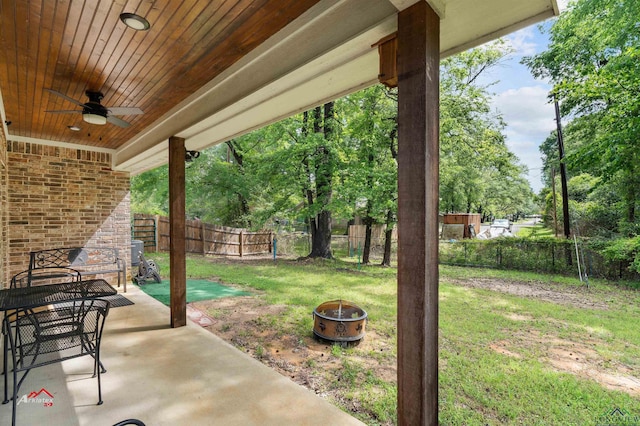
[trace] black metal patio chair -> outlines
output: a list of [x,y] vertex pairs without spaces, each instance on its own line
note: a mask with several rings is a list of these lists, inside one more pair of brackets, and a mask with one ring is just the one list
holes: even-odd
[[130,425],[141,426],[145,426],[145,424],[141,421],[137,419],[129,419],[118,422],[112,426],[125,426]]
[[[13,368],[12,411],[12,425],[15,425],[17,397],[20,387],[31,369],[87,355],[93,357],[93,377],[97,377],[98,387],[98,405],[102,404],[100,356],[100,343],[105,320],[109,310],[109,302],[97,299],[78,301],[71,310],[64,306],[55,305],[36,311],[23,311],[10,325],[5,319],[4,326],[8,336]],[[5,390],[7,386],[8,374],[5,374]]]
[[[11,279],[10,284],[10,288],[22,288],[40,285],[41,284],[53,284],[73,282],[78,282],[82,279],[80,272],[74,269],[65,267],[49,267],[36,270],[25,270],[14,275]],[[7,375],[7,369],[8,332],[2,329],[4,342],[3,349],[3,367],[2,374]],[[9,325],[12,325],[18,317],[19,312],[14,311],[6,313]],[[5,401],[7,392],[5,388]]]

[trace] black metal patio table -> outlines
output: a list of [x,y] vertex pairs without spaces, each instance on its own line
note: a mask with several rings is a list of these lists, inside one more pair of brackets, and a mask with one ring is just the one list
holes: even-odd
[[118,291],[103,279],[91,279],[78,282],[52,284],[0,290],[0,311],[10,311],[18,309],[32,309],[41,306],[66,302],[71,302],[80,300],[104,297],[114,295]]
[[[38,315],[37,311],[50,305],[59,306],[66,304],[73,307],[78,303],[84,304],[100,298],[117,294],[117,290],[106,281],[102,279],[90,279],[77,282],[61,283],[0,290],[0,311],[4,312],[3,325],[3,369],[5,373],[4,383],[5,387],[3,404],[9,402],[8,398],[7,367],[8,353],[11,348],[14,367],[13,418],[11,422],[15,422],[15,413],[16,397],[19,385],[15,382],[16,360],[21,358],[16,356],[16,345],[13,339],[9,342],[13,326],[27,315]],[[30,368],[26,366],[24,375],[20,382],[24,379]],[[60,361],[67,358],[60,358],[53,362]],[[108,313],[108,302],[102,302],[107,304],[106,309]]]

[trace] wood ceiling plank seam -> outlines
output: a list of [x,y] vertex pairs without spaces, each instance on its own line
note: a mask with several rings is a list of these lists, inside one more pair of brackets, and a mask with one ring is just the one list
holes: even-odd
[[[33,14],[33,8],[38,6],[34,1],[28,1],[23,3],[27,9],[27,22],[24,28],[26,33],[25,37],[26,47],[23,68],[25,70],[24,101],[22,104],[26,116],[31,120],[33,119],[34,106],[33,99],[35,92],[35,72],[33,65],[37,63],[37,52],[36,48],[38,39],[37,35],[39,31],[39,18]],[[34,129],[31,127],[27,133],[29,137]]]
[[[17,96],[18,89],[16,36],[15,32],[15,22],[16,16],[15,3],[8,5],[3,4],[2,13],[0,16],[1,24],[0,33],[6,54],[2,56],[6,72],[2,74],[4,78],[2,98],[5,106],[5,120],[12,121],[11,134],[20,133],[21,120],[20,122],[19,100]],[[8,111],[12,115],[6,115]],[[14,31],[7,31],[13,29]]]
[[[264,14],[256,13],[245,24],[249,29],[264,26],[270,30],[268,33],[262,33],[260,38],[251,40],[252,35],[257,33],[250,30],[241,30],[233,32],[233,36],[225,39],[217,49],[223,52],[221,56],[215,55],[216,59],[234,54],[229,60],[230,64],[226,66],[230,66],[240,58],[245,55],[285,26],[291,22],[287,19],[274,22],[272,13]],[[309,0],[305,2],[301,1],[292,2],[287,9],[296,10],[299,15],[315,4],[316,0]],[[216,63],[208,62],[203,58],[202,63],[206,68],[214,69],[218,66]],[[240,39],[244,37],[252,43],[245,47],[243,43]],[[224,69],[217,69],[216,76]],[[252,34],[247,37],[246,34]],[[228,61],[222,61],[224,64]]]
[[[107,19],[112,23],[114,28],[118,28],[118,32],[121,34],[114,47],[109,49],[110,52],[108,60],[101,60],[96,72],[102,72],[104,77],[102,84],[102,92],[105,97],[105,105],[121,106],[120,98],[122,91],[121,85],[114,82],[122,73],[128,61],[130,61],[133,54],[126,55],[132,47],[138,45],[137,38],[146,36],[146,33],[140,33],[130,29],[120,22],[119,17],[121,10],[118,10]],[[131,9],[128,5],[126,10],[133,10],[144,15],[146,8],[141,11],[138,7]]]
[[[204,19],[198,18],[198,22],[203,21],[203,24],[194,30],[188,38],[183,41],[186,45],[191,46],[191,51],[199,46],[210,47],[218,43],[217,38],[222,38],[231,32],[228,27],[236,19],[241,16],[248,8],[249,4],[236,0],[228,0],[222,3],[225,7],[220,7],[215,10],[209,19]],[[245,6],[238,8],[239,3]]]
[[[81,102],[86,102],[86,96],[84,92],[87,90],[101,90],[103,77],[101,73],[97,75],[93,70],[96,67],[91,65],[90,58],[94,56],[95,42],[105,30],[106,17],[111,9],[111,3],[100,2],[94,9],[88,8],[83,16],[91,16],[88,25],[88,30],[77,34],[83,34],[82,39],[82,45],[78,52],[80,52],[72,79],[75,83],[78,91],[83,93],[75,98]],[[90,125],[85,123],[83,126],[83,134],[87,134],[90,139],[89,143],[93,146],[102,146],[105,139],[106,129],[95,125]],[[58,128],[63,129],[65,125]]]
[[[298,17],[300,16],[300,12],[293,6],[299,6],[303,3],[309,4],[304,8],[304,12],[319,2],[319,0],[306,0],[305,2],[299,1],[288,2],[294,4],[287,7],[278,8],[277,13],[285,23],[282,27],[285,27],[292,22]],[[256,23],[257,29],[254,25],[254,29],[253,33],[249,32],[246,32],[248,38],[253,37],[254,34],[261,32],[263,26],[268,28],[270,25],[270,21],[263,19],[260,23]]]
[[106,78],[104,74],[110,71],[97,67],[97,60],[94,58],[100,58],[104,50],[104,44],[99,41],[105,34],[109,34],[113,32],[114,26],[108,18],[113,3],[109,2],[98,2],[97,6],[94,10],[89,28],[83,41],[82,51],[85,52],[79,58],[76,69],[82,75],[92,76],[93,86],[92,90],[101,90],[103,82]]
[[[93,6],[95,6],[95,2],[83,2],[79,20],[75,22],[67,21],[67,25],[75,25],[75,31],[73,39],[71,41],[71,46],[69,58],[69,63],[72,64],[68,77],[69,81],[69,90],[63,93],[70,97],[80,101],[86,101],[85,90],[93,90],[96,86],[96,81],[94,76],[84,74],[84,70],[80,71],[78,67],[82,60],[83,56],[89,55],[86,51],[87,46],[86,39],[91,30],[94,15],[96,10]],[[64,120],[63,116],[60,120]],[[57,125],[62,125],[62,122]]]
[[[133,69],[123,74],[120,80],[115,80],[114,84],[121,85],[125,83],[128,74],[140,75],[145,72],[135,83],[134,87],[125,86],[124,90],[130,93],[139,93],[150,79],[149,75],[168,62],[164,57],[166,49],[170,49],[176,44],[179,37],[174,30],[169,31],[155,31],[156,38],[151,41],[149,45],[141,44],[136,48],[144,51],[140,62],[135,64]],[[165,26],[161,20],[155,24],[160,28],[175,28],[183,31],[187,31],[186,26],[180,26],[180,23],[192,8],[199,5],[197,1],[190,2],[190,7],[186,7],[175,9],[174,13],[168,14],[164,20]],[[150,110],[149,106],[142,102],[139,96],[135,96],[137,106],[144,110]],[[139,83],[143,83],[142,87]],[[204,7],[201,3],[200,6]]]
[[[146,56],[155,57],[157,52],[162,52],[162,48],[167,45],[166,40],[170,39],[171,32],[156,31],[157,36],[148,45],[141,43],[137,46],[136,50],[142,49],[143,53],[136,68],[123,74],[122,81],[125,82],[129,74],[138,75],[139,78],[133,80],[137,86],[133,87],[124,87],[123,92],[131,93],[131,97],[135,99],[135,105],[148,112],[156,110],[156,106],[143,104],[136,93],[140,93],[140,82],[145,82],[149,78],[145,78],[148,73],[156,68],[155,63],[150,63],[143,59]],[[183,18],[194,6],[201,5],[197,0],[191,3],[191,7],[184,8],[184,2],[179,6],[183,8],[183,14],[174,13],[176,9],[169,11],[164,10],[157,16],[166,17],[164,20],[158,20],[153,24],[161,28],[166,28],[169,23],[173,20],[177,28],[181,28],[178,21]],[[130,128],[117,130],[118,147],[122,141],[127,140],[135,134],[134,129]],[[136,117],[131,120],[132,124],[142,120],[142,117]],[[148,121],[152,117],[147,116],[144,121]],[[115,85],[123,84],[116,80]],[[149,46],[155,46],[154,50]],[[147,74],[139,74],[143,72],[147,72]],[[158,56],[159,63],[161,56]]]
[[[73,42],[72,50],[73,72],[70,77],[74,86],[73,92],[83,92],[88,89],[91,90],[98,90],[101,85],[101,76],[96,76],[90,73],[86,66],[91,54],[93,48],[92,35],[95,34],[94,27],[94,23],[101,3],[105,2],[85,2],[80,21],[77,24],[77,29],[76,36]],[[102,30],[102,24],[97,25]],[[74,99],[81,99],[78,95]]]
[[[246,35],[235,46],[250,46],[247,48],[243,49],[238,52],[242,55],[246,55],[248,53],[265,40],[255,40],[255,34],[264,34],[263,28],[269,30],[273,28],[273,16],[267,16],[252,24],[253,31],[244,31],[239,33]],[[295,7],[305,3],[310,4],[303,10],[307,10],[318,2],[318,0],[308,0],[305,2],[297,1],[289,2],[294,4],[287,7],[277,9],[277,12],[280,16],[280,18],[278,26],[282,28],[286,27],[301,14]]]
[[[184,49],[179,46],[189,46],[189,51],[193,51],[193,46],[191,46],[185,41],[186,35],[186,31],[171,37],[172,43],[172,48],[161,51],[161,55],[157,56],[158,61],[177,64],[180,66],[162,70],[161,67],[154,68],[147,76],[148,77],[144,84],[142,92],[144,93],[141,102],[146,105],[148,109],[156,110],[158,106],[162,107],[172,103],[175,104],[179,94],[175,91],[174,82],[184,76],[189,59],[185,57]],[[146,94],[153,91],[161,93],[155,96]],[[154,90],[155,87],[160,87],[160,90]],[[168,93],[172,96],[162,96]],[[174,45],[179,47],[174,49]]]
[[[195,64],[192,68],[197,68],[195,79],[190,79],[190,83],[195,87],[199,87],[211,79],[206,77],[208,75],[193,57],[194,46],[190,46],[190,49],[182,57],[170,59],[176,63],[185,64],[178,69],[171,69],[165,70],[157,69],[154,75],[149,78],[145,84],[145,88],[151,85],[165,86],[173,83],[172,88],[172,95],[170,99],[162,98],[155,96],[154,102],[160,101],[167,105],[175,104],[180,102],[188,95],[183,92],[181,87],[175,87],[175,79],[181,80],[185,80],[186,64]],[[239,3],[234,0],[223,3],[226,5],[231,5],[231,8],[223,10],[224,14],[216,23],[215,28],[228,27],[228,24],[220,25],[224,18],[230,15],[234,8]],[[190,45],[179,38],[175,42],[179,44]],[[166,90],[161,90],[162,93],[166,93]],[[169,56],[166,51],[164,56]],[[145,90],[144,93],[150,93]]]
[[[111,74],[108,79],[108,83],[114,91],[110,99],[111,105],[120,106],[137,106],[135,100],[135,94],[130,92],[127,88],[117,82],[120,76]],[[129,62],[133,59],[136,64],[142,61],[148,45],[152,44],[152,40],[148,31],[135,32],[125,50],[126,51],[134,50],[130,57]],[[163,14],[168,6],[170,2],[162,2],[163,6],[162,10],[156,7],[153,2],[144,2],[138,4],[137,9],[131,9],[128,5],[119,12],[133,10],[137,14],[144,17],[154,26],[157,18]],[[121,133],[124,129],[120,128],[116,133]],[[128,75],[127,80],[136,80],[136,78],[131,79]],[[116,22],[120,22],[118,13],[118,18]],[[135,76],[140,74],[133,73]]]
[[[63,53],[63,32],[55,30],[59,28],[64,28],[69,12],[70,3],[66,2],[66,7],[59,2],[55,2],[55,9],[52,15],[52,23],[50,31],[49,48],[47,55],[47,67],[45,73],[46,80],[43,84],[43,88],[59,89],[56,79],[56,71],[59,59]],[[48,134],[43,131],[42,136],[56,140],[65,140],[64,136],[58,132],[54,133],[54,129],[58,128],[63,119],[55,114],[49,114],[45,113],[45,118],[43,122],[44,129],[51,129]],[[48,98],[48,102],[43,105],[43,110],[50,110],[71,109],[66,101],[59,97],[52,94],[46,94],[44,98]],[[77,123],[77,118],[69,121],[70,125]],[[79,137],[74,136],[76,140]],[[79,108],[75,105],[74,108]],[[53,134],[57,135],[54,138]]]
[[29,45],[29,29],[28,2],[17,2],[15,12],[15,24],[22,23],[22,26],[16,24],[16,28],[22,28],[16,31],[15,48],[16,46],[16,76],[18,80],[16,85],[19,113],[19,127],[22,134],[29,135],[29,131],[26,127],[30,117],[27,112],[27,93],[29,73],[25,57],[21,56],[19,52],[27,52]]
[[[135,105],[146,111],[152,109],[147,105],[143,104],[138,94],[145,88],[144,83],[149,80],[149,74],[157,69],[159,64],[167,63],[162,61],[163,56],[159,55],[167,45],[173,45],[178,42],[178,35],[172,40],[172,35],[175,31],[152,31],[150,34],[156,34],[156,37],[147,43],[138,43],[134,55],[139,53],[140,59],[135,63],[131,63],[131,68],[124,68],[120,74],[112,82],[113,86],[121,87],[126,84],[121,90],[132,94],[135,101]],[[171,26],[171,21],[174,20],[173,26],[187,32],[187,28],[178,24],[188,15],[188,13],[197,6],[205,7],[202,2],[194,1],[185,6],[184,2],[179,9],[170,10],[160,15],[164,18],[154,23],[154,27],[156,26],[163,29]],[[137,75],[138,79],[130,79],[129,75]],[[177,12],[182,8],[182,14]],[[196,9],[196,14],[202,9]],[[149,35],[145,35],[145,41]],[[125,83],[129,80],[128,84]]]
[[43,124],[46,118],[43,107],[45,104],[44,100],[45,96],[42,88],[44,87],[52,36],[51,31],[52,25],[49,24],[53,18],[53,11],[55,4],[51,2],[42,2],[38,13],[39,19],[37,42],[37,50],[35,66],[35,74],[33,104],[34,104],[32,122],[37,123],[36,134],[44,134]]
[[[184,57],[178,61],[182,63],[195,63],[196,65],[189,70],[186,76],[183,72],[180,81],[187,83],[189,85],[181,84],[175,85],[175,81],[172,76],[165,73],[163,78],[155,84],[163,85],[173,83],[172,95],[172,99],[167,100],[163,99],[165,105],[171,106],[181,102],[193,91],[205,84],[217,75],[217,73],[212,73],[209,67],[200,63],[201,57],[196,59]],[[232,24],[242,17],[242,13],[248,9],[245,6],[240,13],[233,15],[233,19],[224,27],[227,32],[231,28],[235,30],[239,27]],[[207,51],[209,55],[217,57],[216,49]],[[232,64],[228,64],[221,69],[225,69]],[[238,59],[240,58],[235,58],[234,62]],[[204,71],[209,70],[209,72]]]
[[45,112],[46,110],[58,108],[51,108],[51,95],[43,91],[42,88],[49,88],[52,80],[50,70],[55,67],[55,62],[58,54],[59,42],[56,46],[56,37],[60,38],[58,33],[54,32],[57,6],[57,2],[48,2],[44,1],[43,6],[40,25],[39,44],[38,63],[37,67],[39,75],[39,78],[36,86],[39,90],[39,104],[38,113],[34,119],[37,126],[37,130],[36,134],[40,137],[44,137],[49,139],[53,137],[52,132],[46,129],[53,129],[49,124],[52,119],[51,114]]
[[[71,78],[73,71],[73,65],[70,59],[72,54],[73,44],[77,30],[75,24],[81,20],[82,8],[73,4],[74,0],[70,0],[67,8],[63,27],[60,48],[60,54],[56,62],[56,67],[54,73],[54,84],[51,88],[72,98],[79,99],[78,95],[75,91],[75,86]],[[62,117],[56,115],[53,120],[56,127],[62,125]],[[64,101],[62,105],[68,106],[68,102]]]
[[[217,47],[231,36],[244,27],[249,26],[247,23],[256,14],[270,15],[271,9],[265,6],[266,2],[268,5],[268,0],[263,0],[259,5],[258,2],[237,2],[236,6],[241,3],[243,5],[241,9],[234,7],[233,14],[230,13],[225,16],[227,19],[221,20],[215,27],[215,33],[206,33],[195,46],[202,52],[197,57],[189,59],[185,58],[193,63],[200,65],[205,58],[213,59],[218,57],[215,52],[221,50]],[[204,66],[200,68],[207,69],[210,67]]]
[[[50,24],[47,29],[49,36],[48,40],[49,46],[46,52],[46,64],[44,72],[43,88],[50,88],[56,91],[55,82],[55,73],[58,65],[57,64],[62,53],[63,32],[56,29],[64,28],[69,4],[67,2],[67,8],[59,2],[46,2],[54,8],[50,16],[50,21],[44,20],[42,21]],[[41,111],[50,110],[59,110],[66,106],[63,100],[48,93],[43,93],[43,101],[41,107]],[[54,123],[61,117],[55,117],[54,114],[45,113],[41,122],[42,130],[37,137],[53,138],[51,130],[46,130],[56,128]]]
[[275,31],[274,30],[274,32],[275,32]]

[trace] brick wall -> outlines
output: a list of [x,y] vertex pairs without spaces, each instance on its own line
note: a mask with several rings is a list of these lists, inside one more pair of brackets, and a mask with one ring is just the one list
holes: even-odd
[[106,153],[10,141],[7,145],[8,174],[7,179],[9,208],[8,213],[8,268],[11,275],[28,268],[29,251],[47,248],[75,246],[110,246],[118,248],[127,265],[130,265],[130,210],[129,173],[111,170],[111,155]]

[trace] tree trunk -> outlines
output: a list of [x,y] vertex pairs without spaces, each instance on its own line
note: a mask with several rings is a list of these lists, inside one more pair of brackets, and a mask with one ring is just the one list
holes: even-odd
[[[395,217],[396,211],[390,209],[387,211],[385,223],[386,227],[383,259],[381,265],[381,266],[391,267],[391,255],[392,243],[393,229],[395,222]],[[391,130],[389,139],[390,141],[390,152],[393,159],[397,161],[398,154],[397,149],[397,132],[398,118],[397,114],[393,118],[393,122],[394,124]],[[397,104],[397,98],[396,100],[396,106]]]
[[370,264],[370,259],[371,239],[373,219],[367,215],[363,221],[365,225],[365,239],[364,243],[362,260],[362,264]]
[[386,223],[385,238],[383,259],[380,266],[391,267],[391,250],[392,246],[393,224],[394,224],[393,217],[393,212],[390,210],[387,211]]
[[312,247],[311,252],[308,257],[313,258],[332,258],[331,245],[331,212],[328,208],[332,197],[332,183],[334,164],[330,147],[333,130],[334,118],[333,102],[329,102],[321,107],[317,107],[314,111],[313,117],[314,121],[314,132],[319,133],[323,133],[324,143],[318,147],[315,153],[315,175],[316,195],[315,202],[319,204],[321,208],[315,219],[316,222],[315,231],[312,235]]
[[[232,155],[234,159],[240,173],[244,175],[243,156],[242,150],[237,141],[233,139],[226,142],[228,149]],[[251,221],[246,219],[249,213],[249,206],[247,198],[240,192],[236,192],[241,211],[243,218],[243,225],[251,227]]]

